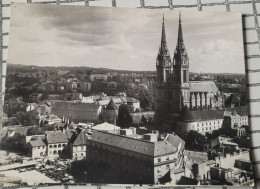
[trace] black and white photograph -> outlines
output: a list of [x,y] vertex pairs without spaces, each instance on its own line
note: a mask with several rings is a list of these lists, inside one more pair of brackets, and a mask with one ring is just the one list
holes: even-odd
[[0,181],[21,186],[40,184],[98,184],[161,185],[169,186],[182,185],[201,185],[251,186],[255,183],[250,154],[250,139],[249,134],[242,20],[241,12],[203,12],[157,9],[144,9],[89,7],[57,5],[12,3],[5,90],[2,124],[0,128]]

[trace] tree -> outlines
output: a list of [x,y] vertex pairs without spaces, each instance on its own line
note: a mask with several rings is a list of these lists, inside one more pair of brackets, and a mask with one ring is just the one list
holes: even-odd
[[44,132],[43,128],[35,127],[31,127],[33,128],[28,129],[26,135],[28,136],[35,135],[39,135],[44,134]]
[[185,147],[188,149],[193,149],[200,150],[202,151],[204,147],[204,146],[207,142],[206,138],[205,136],[201,134],[196,131],[191,130],[185,137],[185,142],[186,140]]
[[16,134],[12,137],[8,137],[6,136],[2,138],[1,143],[1,149],[10,150],[8,151],[22,152],[26,152],[25,143],[26,145],[26,140],[24,135],[18,134]]
[[132,124],[133,121],[131,115],[129,115],[131,114],[129,113],[134,111],[132,106],[122,104],[122,105],[119,106],[118,117],[118,121],[117,125],[124,128],[131,126],[129,125]]
[[16,113],[16,117],[20,123],[20,124],[24,126],[28,126],[37,125],[39,122],[38,113],[35,111],[32,111],[28,112],[18,112]]

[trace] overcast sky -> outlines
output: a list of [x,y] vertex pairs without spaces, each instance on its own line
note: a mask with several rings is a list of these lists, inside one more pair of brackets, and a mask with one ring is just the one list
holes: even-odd
[[[170,10],[159,10],[115,8],[90,7],[32,4],[12,4],[8,62],[15,64],[47,66],[80,66],[99,67],[128,70],[147,71],[151,71],[156,70],[156,59],[160,43],[161,35],[162,15],[165,14],[166,35],[168,47],[171,57],[173,56],[177,41],[178,21],[179,12]],[[208,72],[217,73],[221,72],[238,73],[244,73],[245,68],[244,63],[243,41],[242,36],[241,13],[235,13],[207,12],[181,11],[184,41],[190,60],[190,71],[195,72]]]

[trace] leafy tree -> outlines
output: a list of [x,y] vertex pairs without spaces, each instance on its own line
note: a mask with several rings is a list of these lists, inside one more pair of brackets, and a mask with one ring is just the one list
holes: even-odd
[[6,136],[2,138],[1,143],[1,149],[10,150],[8,151],[22,152],[26,152],[25,143],[26,145],[26,140],[24,135],[18,134],[16,134],[12,137],[8,137]]
[[18,112],[21,111],[25,111],[26,109],[26,103],[8,103],[10,104],[5,104],[5,105],[4,109],[7,110],[6,112],[9,118],[10,117],[14,115]]
[[32,111],[28,112],[18,112],[17,111],[16,116],[18,120],[21,124],[21,125],[26,126],[37,125],[39,122],[38,113],[35,111]]
[[35,127],[33,127],[27,130],[27,134],[25,135],[29,136],[34,135],[39,135],[44,134],[44,132],[43,128]]
[[188,149],[190,149],[203,150],[204,146],[207,142],[207,141],[205,136],[201,134],[196,131],[191,130],[185,137],[185,142],[186,140],[185,147]]

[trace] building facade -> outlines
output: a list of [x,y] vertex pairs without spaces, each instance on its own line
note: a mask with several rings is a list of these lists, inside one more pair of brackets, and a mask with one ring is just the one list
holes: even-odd
[[185,105],[187,107],[192,111],[214,109],[218,109],[223,107],[223,95],[220,94],[214,82],[212,81],[190,81],[189,70],[190,61],[184,43],[182,28],[181,15],[179,18],[179,25],[177,45],[172,60],[167,46],[166,37],[164,18],[163,19],[162,30],[161,43],[159,51],[156,62],[157,75],[155,108],[157,117],[157,119],[165,120],[165,118],[169,118],[179,114]]
[[166,177],[170,175],[169,179],[174,177],[172,169],[173,170],[181,167],[183,158],[184,141],[174,134],[169,134],[162,140],[158,140],[156,134],[149,134],[138,140],[136,137],[128,135],[121,135],[98,131],[95,131],[91,138],[87,139],[87,160],[91,162],[99,164],[102,163],[110,166],[115,178],[119,179],[123,179],[124,176],[128,178],[126,182],[137,183],[150,183],[150,184],[163,182]]

